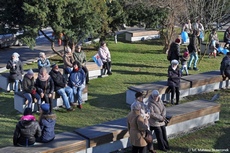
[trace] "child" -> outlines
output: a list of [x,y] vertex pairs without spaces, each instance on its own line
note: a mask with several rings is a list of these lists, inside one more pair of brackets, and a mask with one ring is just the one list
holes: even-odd
[[183,55],[180,60],[181,60],[181,66],[182,64],[181,68],[181,72],[183,75],[183,72],[185,69],[186,75],[189,75],[187,67],[187,62],[189,58],[189,52],[187,48],[184,50],[184,51]]

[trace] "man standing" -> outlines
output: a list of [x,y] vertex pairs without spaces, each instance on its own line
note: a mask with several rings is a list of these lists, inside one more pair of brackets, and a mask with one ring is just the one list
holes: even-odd
[[81,46],[79,45],[78,45],[75,52],[73,54],[74,60],[79,62],[80,63],[82,68],[85,73],[86,77],[86,84],[89,84],[89,79],[88,70],[86,66],[86,56],[83,50],[81,50]]
[[50,75],[53,80],[54,84],[54,88],[57,93],[61,96],[64,104],[67,110],[68,111],[72,111],[75,109],[71,108],[71,106],[75,106],[74,103],[74,98],[73,91],[71,87],[67,86],[67,84],[64,77],[63,76],[60,72],[58,66],[59,65],[54,64],[53,66],[52,64],[52,69],[49,74],[50,74]]
[[192,36],[190,40],[190,42],[188,46],[188,49],[190,54],[190,58],[188,62],[188,70],[191,70],[191,66],[194,59],[193,70],[196,70],[197,72],[198,68],[197,67],[198,55],[197,42],[198,44],[197,36],[199,32],[198,30],[194,30]]

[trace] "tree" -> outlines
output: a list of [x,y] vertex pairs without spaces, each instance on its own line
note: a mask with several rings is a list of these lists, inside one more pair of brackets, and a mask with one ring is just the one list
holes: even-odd
[[[57,36],[62,32],[64,36],[64,45],[70,45],[74,52],[74,50],[76,45],[81,42],[86,38],[91,35],[97,36],[104,33],[107,29],[108,25],[107,20],[107,8],[104,0],[89,0],[85,1],[67,0],[12,0],[10,1],[6,1],[7,5],[5,5],[5,11],[4,15],[6,23],[11,25],[13,27],[20,26],[18,27],[24,30],[23,41],[32,48],[35,44],[35,40],[37,36],[39,31],[51,42],[51,46],[53,51],[59,55],[62,56],[59,52],[57,52],[54,46],[54,40],[47,36],[42,29],[46,27],[51,27],[55,35]],[[19,13],[15,16],[10,10],[10,6],[14,6],[14,10]],[[16,4],[20,1],[20,5]]]

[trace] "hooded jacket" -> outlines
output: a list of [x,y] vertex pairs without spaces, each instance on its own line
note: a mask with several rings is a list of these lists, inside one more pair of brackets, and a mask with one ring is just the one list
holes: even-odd
[[222,60],[220,68],[220,71],[221,75],[226,75],[229,79],[230,77],[230,58],[227,54]]
[[37,121],[34,121],[34,119],[28,120],[24,120],[22,119],[17,123],[16,128],[14,132],[13,141],[13,143],[16,147],[17,145],[28,146],[33,145],[35,142],[36,138],[41,136],[41,129]]
[[22,86],[24,94],[25,93],[31,93],[32,89],[34,89],[35,88],[34,83],[35,85],[34,78],[33,76],[31,79],[26,75],[28,74],[26,74],[23,79]]
[[180,47],[179,43],[174,42],[172,43],[171,43],[169,51],[169,56],[168,54],[169,58],[170,61],[175,60],[173,59],[179,60],[180,54]]
[[163,103],[160,99],[159,97],[159,101],[155,101],[152,96],[151,94],[150,97],[148,99],[148,107],[150,110],[150,117],[149,122],[150,126],[155,127],[163,126],[165,125],[164,118],[165,116],[166,118],[166,109]]
[[39,123],[41,128],[42,133],[40,139],[39,137],[39,141],[44,142],[48,142],[54,139],[55,137],[55,132],[54,130],[56,122],[56,115],[54,114],[43,114],[40,119]]
[[[10,60],[9,60],[6,66],[7,69],[10,69],[10,79],[13,80],[22,80],[22,76],[24,72],[23,71],[23,66],[21,61],[20,60],[16,61],[13,61],[12,59]],[[12,65],[15,64],[15,66]]]
[[168,80],[167,85],[170,86],[176,87],[180,87],[181,72],[178,66],[176,66],[178,67],[174,70],[171,65],[168,67]]

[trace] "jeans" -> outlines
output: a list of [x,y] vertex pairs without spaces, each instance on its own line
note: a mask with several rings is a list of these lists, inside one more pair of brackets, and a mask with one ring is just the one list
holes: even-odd
[[158,147],[160,150],[164,150],[169,149],[169,146],[167,138],[166,130],[165,126],[155,127],[150,126],[150,130],[152,131],[153,129],[156,136],[158,145]]
[[183,74],[184,69],[185,71],[187,76],[189,73],[188,72],[187,65],[182,65],[181,68],[181,73]]
[[57,89],[57,92],[62,98],[64,104],[66,108],[66,109],[70,109],[70,103],[73,103],[74,101],[73,89],[68,86],[67,87],[59,89],[58,91]]
[[194,59],[194,63],[193,68],[196,68],[197,66],[198,56],[197,52],[194,52],[190,53],[190,58],[188,64],[189,69],[190,68],[193,61]]
[[28,107],[31,108],[32,108],[33,97],[36,98],[37,102],[37,104],[39,104],[40,106],[41,102],[41,98],[39,94],[37,93],[33,95],[29,93],[25,93],[23,94],[24,96],[28,101]]
[[84,90],[85,86],[83,83],[82,85],[77,87],[78,86],[74,86],[73,89],[74,96],[76,97],[76,101],[77,100],[79,105],[81,105],[83,103],[82,96],[82,91]]
[[89,74],[88,70],[86,66],[82,66],[83,71],[85,72],[86,78],[86,84],[90,83],[89,82]]
[[19,87],[19,83],[21,83],[21,80],[14,80],[14,86],[13,88],[13,83],[10,83],[10,90],[13,89],[14,89],[15,92],[18,92]]

